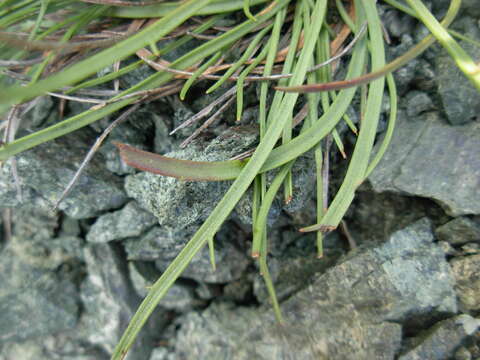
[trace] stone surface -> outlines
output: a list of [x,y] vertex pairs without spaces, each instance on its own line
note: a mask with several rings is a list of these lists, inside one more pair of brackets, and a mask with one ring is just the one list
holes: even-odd
[[406,112],[409,117],[414,117],[424,112],[429,111],[434,109],[434,105],[430,97],[426,93],[418,91],[412,91],[407,94],[406,101]]
[[480,255],[470,255],[472,256],[458,257],[452,259],[450,263],[456,282],[456,288],[460,303],[463,309],[469,311],[480,309]]
[[227,303],[214,303],[202,313],[189,313],[182,320],[175,347],[177,355],[182,358],[208,359],[217,357],[224,359],[269,359],[284,358],[307,359],[349,359],[353,353],[356,359],[393,359],[400,349],[402,329],[398,322],[409,318],[437,312],[454,314],[457,310],[452,278],[442,250],[434,244],[429,222],[422,220],[397,232],[383,245],[353,252],[337,265],[329,269],[305,288],[292,296],[281,305],[286,322],[283,328],[274,321],[271,310],[235,307]]
[[133,201],[128,203],[125,207],[120,210],[102,215],[95,222],[90,229],[86,237],[87,241],[97,243],[101,243],[133,237],[139,236],[153,226],[158,220],[148,212],[139,207],[135,201]]
[[[250,262],[242,250],[241,252],[235,244],[235,239],[232,235],[231,229],[226,225],[219,232],[215,238],[215,246],[216,270],[213,272],[210,260],[208,247],[204,247],[193,259],[191,263],[181,276],[199,281],[203,281],[215,283],[222,283],[234,280],[239,279]],[[197,225],[180,231],[172,231],[158,226],[153,228],[145,235],[139,238],[130,239],[125,242],[125,247],[129,260],[155,261],[157,267],[160,271],[164,271],[178,254],[199,227]]]
[[416,343],[413,347],[398,358],[400,360],[422,360],[426,359],[433,360],[438,360],[449,359],[455,354],[455,350],[470,336],[480,327],[480,319],[476,319],[468,315],[463,314],[440,322],[436,324],[431,328],[412,341]]
[[[235,237],[228,226],[224,226],[217,234],[214,241],[216,268],[214,271],[212,268],[208,247],[206,246],[194,257],[189,265],[182,274],[183,277],[195,280],[200,282],[215,283],[225,283],[240,279],[243,273],[251,262],[244,252],[239,250],[235,243]],[[167,258],[162,255],[154,262],[160,271],[164,271],[172,262],[173,258]]]
[[435,229],[435,233],[438,239],[441,240],[446,241],[454,245],[461,245],[470,242],[480,242],[480,224],[466,217],[461,217],[454,219],[443,225]]
[[[464,124],[478,119],[480,111],[480,97],[478,92],[473,85],[456,65],[453,59],[449,56],[445,50],[443,50],[435,59],[435,70],[437,74],[438,91],[449,122],[454,125]],[[476,41],[480,41],[480,31],[477,20],[473,19],[468,16],[463,16],[455,24],[456,30]],[[466,41],[459,41],[459,45],[471,56],[474,62],[480,61],[480,48]]]
[[477,155],[477,151],[480,146],[480,123],[475,122],[462,126],[453,127],[446,124],[437,113],[428,113],[419,118],[408,120],[400,113],[399,121],[392,143],[378,166],[373,172],[369,179],[375,191],[391,191],[410,195],[430,198],[438,202],[447,213],[453,216],[480,213],[480,194],[478,190],[480,183],[480,159]]
[[[128,277],[128,270],[119,250],[110,244],[96,244],[85,248],[85,260],[87,265],[88,275],[81,287],[81,296],[84,308],[84,313],[82,318],[83,334],[89,343],[97,346],[107,353],[111,354],[131,318],[137,309],[140,301]],[[137,339],[130,352],[129,359],[135,359],[142,360],[148,358],[153,345],[152,333],[159,331],[164,325],[164,315],[158,310],[149,320],[146,328]]]
[[58,238],[52,239],[54,230],[57,224],[57,215],[36,210],[32,208],[16,209],[15,224],[13,228],[12,237],[0,253],[0,343],[25,340],[31,338],[55,334],[75,327],[78,321],[79,305],[79,298],[74,279],[78,274],[79,269],[73,267],[69,268],[61,265],[68,263],[72,265],[76,264],[74,254],[56,242]]
[[[193,286],[182,282],[181,280],[177,280],[170,288],[166,295],[162,299],[158,305],[164,308],[182,312],[186,311],[197,305],[204,303],[199,301],[195,297]],[[161,273],[155,268],[154,264],[145,262],[129,262],[130,277],[134,287],[138,295],[143,298],[147,295],[149,287],[160,277]]]
[[[83,138],[86,133],[81,131],[38,146],[33,149],[22,153],[16,156],[18,173],[26,196],[25,203],[37,196],[50,204],[54,204],[76,172],[91,145]],[[79,219],[97,216],[100,212],[119,207],[126,201],[126,197],[122,189],[120,179],[105,170],[101,157],[97,154],[83,173],[69,195],[60,204],[59,209],[64,211],[68,216]],[[16,189],[11,176],[9,174],[9,170],[6,166],[0,179],[0,203],[4,206],[19,206],[16,194]]]
[[[128,195],[137,200],[142,207],[148,210],[157,217],[161,225],[177,230],[182,229],[199,221],[205,220],[211,211],[229,187],[230,182],[188,182],[144,172],[127,177],[126,188]],[[165,154],[173,158],[208,161],[226,160],[237,154],[249,149],[256,142],[257,134],[250,128],[228,129],[223,135],[210,142],[203,150],[196,146],[190,146],[185,149]]]

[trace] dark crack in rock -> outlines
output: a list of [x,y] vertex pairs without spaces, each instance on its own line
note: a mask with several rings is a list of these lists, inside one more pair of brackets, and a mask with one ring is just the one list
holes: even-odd
[[476,319],[468,315],[463,314],[443,321],[436,324],[431,328],[414,339],[412,349],[407,351],[397,359],[401,360],[442,360],[451,358],[454,354],[456,349],[470,336],[480,327],[480,319]]
[[456,289],[460,301],[460,305],[465,311],[480,310],[480,255],[470,255],[472,256],[458,257],[452,259],[450,263],[456,282]]
[[136,202],[133,201],[128,203],[125,207],[120,210],[102,215],[95,222],[90,229],[86,237],[87,241],[96,243],[100,243],[140,236],[142,234],[157,223],[157,219],[147,211],[140,208]]
[[440,118],[438,113],[433,112],[416,119],[408,120],[400,114],[398,126],[395,135],[389,148],[378,166],[373,172],[369,179],[375,191],[389,191],[430,198],[438,202],[447,213],[453,216],[480,213],[480,159],[477,155],[480,144],[480,123],[476,122],[461,126],[449,126]]
[[279,326],[273,318],[271,310],[236,307],[226,303],[214,303],[204,312],[187,314],[183,319],[176,343],[176,354],[181,358],[209,359],[213,358],[230,359],[275,359],[279,358],[310,359],[350,359],[354,353],[356,359],[393,359],[400,349],[402,334],[401,326],[396,322],[430,313],[454,314],[457,309],[452,277],[443,252],[434,244],[429,222],[422,220],[395,233],[380,247],[355,250],[341,262],[318,277],[309,285],[282,304],[285,326]]

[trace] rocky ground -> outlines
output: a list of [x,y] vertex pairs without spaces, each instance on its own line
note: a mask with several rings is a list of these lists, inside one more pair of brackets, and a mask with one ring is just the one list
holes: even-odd
[[[249,196],[242,200],[216,237],[217,270],[212,272],[207,249],[197,256],[157,309],[127,358],[138,360],[223,359],[452,359],[459,360],[480,359],[480,96],[456,69],[447,54],[436,46],[395,74],[400,93],[399,121],[390,149],[367,183],[362,185],[344,221],[349,231],[335,231],[325,238],[325,258],[315,259],[314,236],[300,234],[296,228],[314,223],[313,172],[309,154],[298,160],[295,169],[295,200],[286,207],[277,200],[269,217],[270,266],[285,319],[285,325],[276,324],[258,268],[248,255],[251,240]],[[0,225],[6,230],[0,233],[0,360],[80,360],[107,359],[150,285],[161,274],[218,202],[230,183],[185,182],[136,171],[122,163],[111,141],[120,141],[179,158],[202,160],[227,159],[255,146],[257,130],[251,123],[256,104],[246,110],[240,127],[230,128],[234,114],[227,112],[223,123],[182,151],[177,145],[193,130],[185,130],[176,136],[168,136],[169,131],[212,99],[202,95],[183,104],[174,98],[146,105],[113,133],[56,212],[51,209],[100,132],[109,124],[109,119],[19,155],[16,159],[21,183],[21,199],[7,163],[0,178]],[[422,27],[384,6],[383,18],[393,41],[388,56],[400,55],[426,33]],[[24,120],[29,132],[57,121],[56,103],[49,98],[42,98]],[[480,8],[473,1],[464,1],[464,11],[453,27],[480,42]],[[332,188],[340,181],[345,162],[332,153]],[[480,48],[461,42],[471,55],[480,61]],[[449,1],[436,1],[432,6],[440,14]],[[81,110],[80,104],[69,104],[71,115]]]

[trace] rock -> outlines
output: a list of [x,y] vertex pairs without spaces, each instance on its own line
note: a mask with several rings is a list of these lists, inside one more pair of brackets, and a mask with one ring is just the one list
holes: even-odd
[[426,93],[418,91],[412,91],[407,94],[406,99],[406,112],[409,117],[415,117],[426,111],[433,110],[434,106],[432,101]]
[[83,270],[79,263],[82,240],[76,237],[63,235],[56,238],[56,231],[59,220],[59,214],[33,204],[13,209],[13,219],[12,236],[0,254],[0,343],[22,341],[33,338],[39,338],[73,329],[77,325],[79,309],[79,297],[75,280]]
[[[74,175],[87,152],[90,145],[85,138],[86,130],[54,140],[38,146],[31,150],[26,151],[16,156],[18,173],[22,181],[23,192],[27,195],[26,202],[37,195],[51,204],[55,203]],[[120,207],[127,199],[122,189],[120,180],[104,169],[104,165],[98,153],[83,173],[69,195],[59,204],[59,209],[64,211],[68,216],[78,219],[93,217],[104,211]],[[5,167],[0,183],[0,203],[4,206],[18,206],[20,202],[16,198],[16,188],[8,174],[9,168]]]
[[302,290],[292,296],[281,304],[286,324],[280,327],[273,318],[271,310],[237,307],[227,303],[213,303],[206,311],[188,314],[182,319],[175,346],[176,354],[181,358],[209,359],[217,357],[224,359],[269,359],[284,358],[307,359],[349,359],[354,353],[356,359],[393,359],[401,347],[402,329],[398,322],[436,313],[453,314],[457,311],[452,277],[443,253],[433,242],[429,221],[421,220],[393,234],[384,245],[353,251],[337,265],[329,269]]
[[451,244],[456,245],[460,245],[471,242],[480,242],[480,224],[466,217],[461,217],[454,219],[436,229],[435,230],[436,237],[440,240],[449,242]]
[[[29,129],[34,129],[36,130],[49,125],[54,121],[47,121],[52,117],[57,117],[57,115],[54,111],[54,102],[50,96],[44,96],[38,97],[35,101],[35,105],[26,113],[22,115],[22,121],[27,125]],[[44,123],[47,122],[48,124]]]
[[[302,239],[296,244],[308,242],[310,246],[298,247],[300,246],[292,246],[285,250],[281,256],[271,257],[268,260],[268,265],[272,280],[274,282],[276,294],[279,301],[283,301],[305,287],[316,277],[323,273],[337,261],[341,254],[338,250],[330,249],[326,250],[322,259],[318,259],[315,248],[316,236],[309,236],[307,241],[307,238]],[[254,282],[254,293],[257,299],[261,303],[266,303],[270,301],[263,277],[257,273]],[[326,236],[324,243],[331,243],[333,238],[337,236],[334,232]],[[273,243],[268,247],[275,247]]]
[[480,253],[480,244],[476,243],[469,243],[464,245],[463,245],[461,249],[464,255],[469,255],[476,254]]
[[460,302],[462,308],[467,311],[474,311],[480,309],[480,255],[470,255],[472,256],[458,257],[452,259],[450,263],[456,282],[456,289]]
[[[393,73],[398,90],[398,93],[401,95],[405,93],[409,88],[409,84],[415,79],[416,71],[418,67],[419,63],[419,59],[414,59]],[[399,46],[392,47],[387,48],[388,61],[392,61],[396,58],[402,55],[412,47],[414,46],[414,41],[411,35],[407,33],[401,35]]]
[[[128,269],[122,258],[121,253],[115,248],[107,244],[96,244],[85,248],[85,259],[87,264],[88,276],[81,286],[81,296],[85,312],[82,320],[84,337],[89,343],[97,346],[108,354],[112,353],[122,334],[139,305],[140,300],[128,278]],[[153,344],[153,334],[160,330],[165,324],[164,314],[157,310],[149,320],[145,328],[135,342],[129,353],[129,359],[135,359],[142,360],[148,358]]]
[[421,360],[425,359],[434,360],[441,360],[450,358],[455,354],[455,350],[470,336],[480,327],[480,320],[467,315],[463,314],[438,323],[414,340],[415,346],[406,352],[397,359],[402,360]]
[[67,280],[61,281],[52,277],[43,276],[38,284],[32,284],[28,287],[18,289],[17,291],[13,290],[0,296],[0,331],[0,342],[9,341],[18,341],[26,339],[60,332],[74,327],[77,322],[78,305],[76,301],[76,289],[72,282]]
[[63,332],[55,336],[50,336],[24,341],[20,343],[9,343],[5,344],[0,354],[0,360],[11,360],[15,359],[28,360],[109,360],[108,355],[93,347],[76,340],[69,334]]
[[[168,309],[175,310],[179,312],[184,312],[201,303],[204,303],[195,299],[194,290],[192,286],[182,282],[181,280],[177,280],[170,288],[164,298],[160,301],[159,306]],[[155,267],[153,264],[145,262],[129,262],[130,277],[134,287],[140,297],[144,298],[148,292],[148,287],[152,285],[157,281],[161,274]]]
[[133,260],[152,261],[158,259],[160,256],[166,260],[172,260],[176,256],[198,228],[198,226],[191,226],[180,231],[171,230],[163,227],[155,226],[140,237],[129,239],[123,242],[129,260]]
[[[480,110],[480,97],[476,89],[457,66],[454,61],[444,49],[435,59],[435,70],[437,74],[438,91],[449,122],[453,125],[460,125],[473,121],[478,118]],[[455,28],[463,34],[475,40],[480,41],[480,33],[477,21],[468,16],[463,16],[459,21],[455,23]],[[471,56],[474,62],[480,61],[480,49],[476,46],[466,41],[459,41],[459,45]],[[478,8],[478,2],[476,7]]]
[[391,191],[416,196],[428,197],[438,202],[449,215],[455,216],[480,213],[480,195],[478,191],[480,175],[480,159],[476,153],[480,145],[480,123],[470,123],[466,125],[453,127],[445,124],[436,113],[428,113],[417,119],[408,120],[400,113],[397,129],[390,146],[380,163],[369,178],[374,190],[378,192]]
[[128,203],[125,207],[120,210],[102,215],[95,222],[90,229],[86,237],[87,241],[96,243],[100,243],[123,239],[139,236],[153,226],[157,221],[155,217],[148,212],[139,207],[135,201],[133,201]]
[[[146,150],[145,144],[147,140],[146,132],[133,126],[129,122],[125,122],[118,125],[110,134],[105,142],[102,146],[99,151],[105,158],[105,167],[115,174],[119,175],[132,174],[136,172],[134,168],[127,166],[121,159],[118,150],[113,144],[114,141],[128,144],[141,149]],[[144,109],[140,114],[136,114],[136,117],[145,116],[140,120],[148,122],[153,115],[148,116]]]
[[[200,282],[215,283],[225,283],[240,279],[243,273],[250,263],[250,259],[241,251],[234,244],[231,237],[232,231],[224,227],[216,236],[214,242],[215,252],[216,270],[214,271],[211,264],[208,247],[206,246],[194,257],[189,265],[182,274],[182,277],[193,279]],[[158,269],[163,272],[170,264],[173,258],[165,258],[162,254],[155,262]]]
[[[128,195],[137,200],[142,207],[148,210],[158,218],[160,224],[177,231],[200,221],[204,221],[229,187],[230,182],[188,182],[143,172],[132,176],[128,176],[126,180],[126,188]],[[193,146],[167,154],[167,156],[183,159],[206,161],[226,160],[238,153],[248,149],[254,144],[257,134],[249,128],[245,129],[231,128],[221,136],[214,140],[202,150]]]
[[153,121],[155,125],[155,130],[154,147],[153,151],[156,153],[163,154],[173,151],[173,145],[174,141],[173,137],[169,135],[169,131],[170,132],[166,123],[167,121],[166,117],[159,114],[153,114]]

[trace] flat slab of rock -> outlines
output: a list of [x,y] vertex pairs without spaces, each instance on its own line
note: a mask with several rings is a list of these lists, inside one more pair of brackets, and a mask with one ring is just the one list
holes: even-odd
[[378,192],[388,191],[415,196],[430,198],[439,203],[449,215],[455,216],[480,213],[480,157],[477,152],[480,147],[480,122],[475,122],[460,126],[450,126],[436,113],[428,113],[421,117],[409,120],[403,115],[399,115],[399,122],[394,134],[392,142],[383,159],[369,178],[374,190]]
[[339,264],[328,270],[311,284],[282,304],[286,325],[280,326],[273,318],[271,309],[238,308],[226,303],[215,303],[202,313],[189,313],[183,320],[176,342],[176,353],[179,357],[197,359],[278,359],[283,358],[302,359],[351,359],[354,353],[356,359],[393,359],[400,349],[402,337],[402,326],[398,323],[407,319],[437,312],[454,314],[457,310],[455,293],[453,287],[454,281],[442,250],[434,243],[429,221],[421,220],[407,228],[394,233],[383,246],[361,250],[351,254]]

